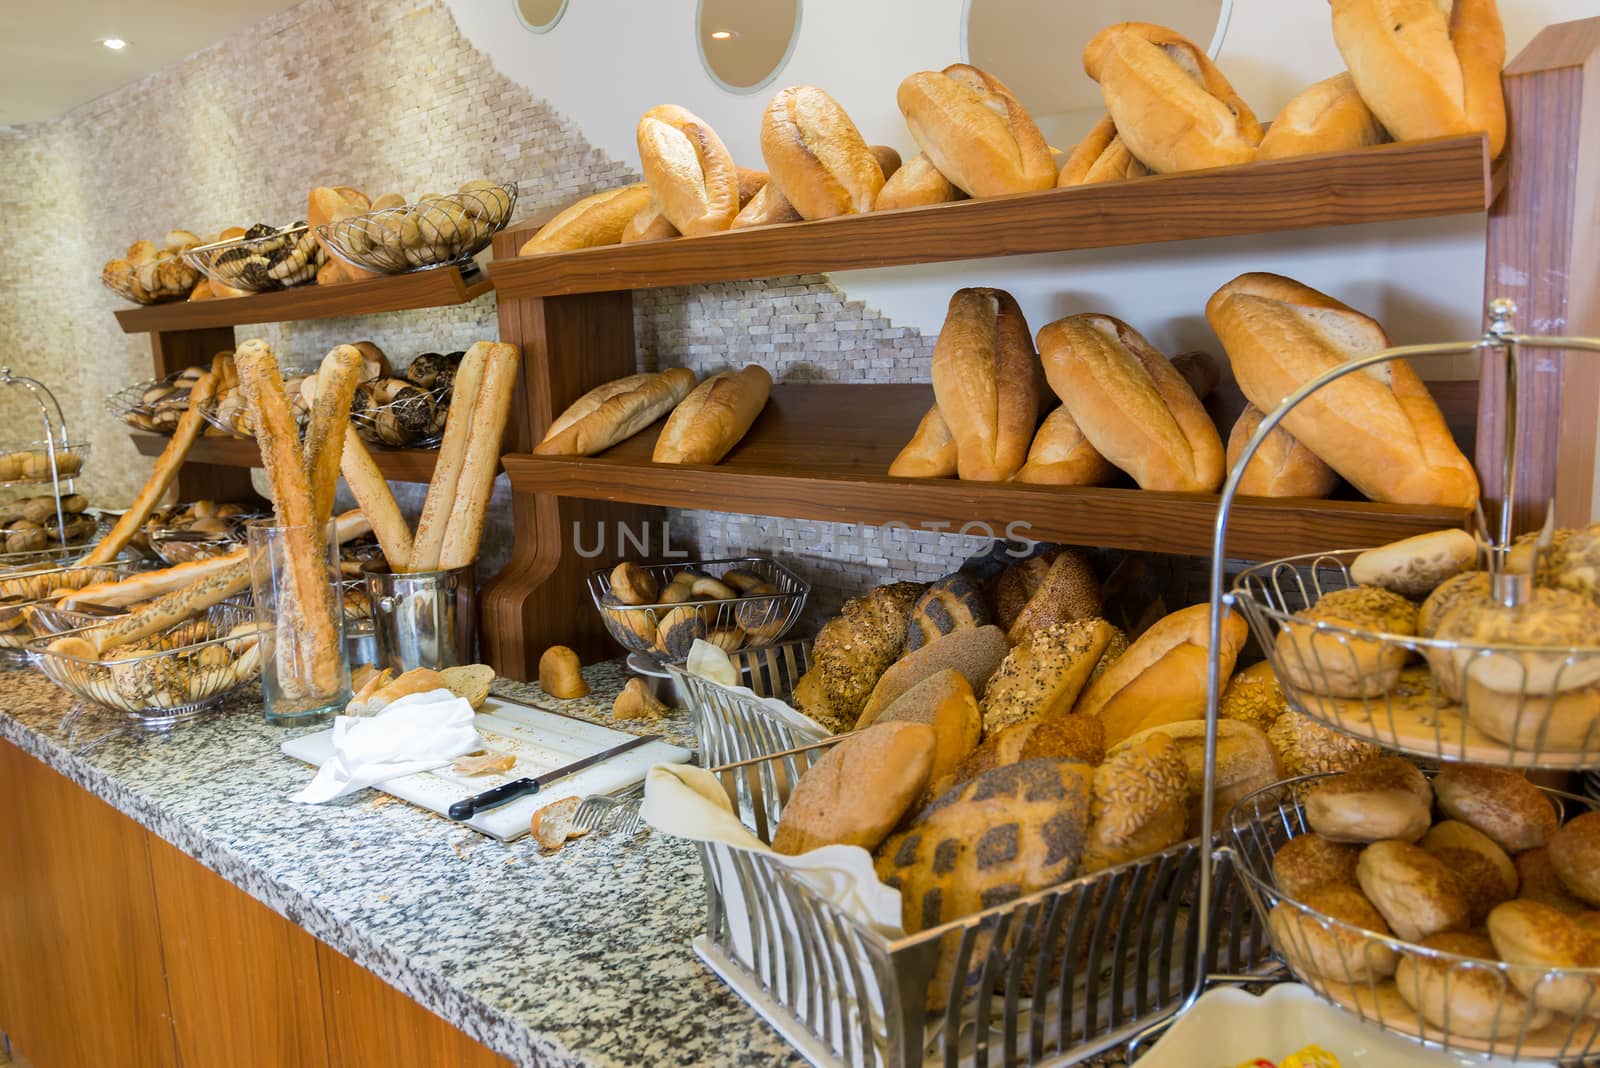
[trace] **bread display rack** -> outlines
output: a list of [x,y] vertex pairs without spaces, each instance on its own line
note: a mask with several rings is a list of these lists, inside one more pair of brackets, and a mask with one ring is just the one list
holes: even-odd
[[64,563],[72,547],[62,500],[73,492],[73,483],[87,459],[88,445],[71,441],[67,424],[58,401],[47,387],[36,379],[16,374],[8,367],[0,367],[0,386],[24,389],[38,409],[42,438],[26,445],[31,458],[42,453],[43,469],[25,472],[19,477],[5,479],[0,486],[48,486],[55,505],[55,547],[15,553],[0,553],[0,569],[23,563],[30,563],[52,554]]
[[[1224,596],[1225,541],[1238,483],[1249,460],[1288,413],[1312,394],[1340,378],[1395,360],[1481,353],[1485,384],[1494,379],[1503,398],[1500,495],[1492,528],[1479,510],[1478,549],[1490,566],[1480,597],[1497,612],[1531,602],[1540,553],[1548,550],[1555,508],[1547,502],[1545,528],[1520,542],[1529,557],[1519,565],[1513,558],[1522,492],[1516,478],[1521,451],[1547,446],[1555,428],[1520,420],[1521,383],[1546,352],[1561,351],[1600,356],[1600,339],[1519,335],[1512,330],[1513,302],[1498,299],[1489,306],[1489,328],[1477,342],[1404,346],[1353,359],[1305,384],[1263,420],[1222,489],[1211,558],[1209,648],[1218,649],[1224,612],[1236,605],[1251,624],[1291,708],[1343,734],[1433,760],[1523,768],[1600,768],[1600,747],[1592,738],[1600,707],[1567,703],[1600,694],[1589,684],[1600,675],[1600,645],[1543,645],[1417,637],[1293,617],[1324,592],[1352,586],[1348,551],[1302,555],[1247,568]],[[1302,804],[1305,786],[1326,776],[1310,776],[1270,786],[1238,802],[1228,816],[1229,845],[1215,850],[1214,866],[1232,865],[1293,973],[1321,996],[1372,1024],[1451,1051],[1574,1064],[1600,1053],[1600,966],[1559,967],[1485,959],[1375,933],[1295,899],[1281,889],[1272,869],[1276,848],[1311,829]],[[1405,690],[1399,664],[1414,653],[1432,664],[1435,683],[1413,687],[1422,695],[1417,707],[1404,707],[1392,697],[1330,698],[1335,680],[1380,677],[1389,693]],[[1212,825],[1222,667],[1214,655],[1209,664],[1203,825]],[[1402,996],[1387,975],[1408,962],[1420,990],[1424,974],[1438,980],[1442,1018],[1429,1018]],[[1213,877],[1202,866],[1197,899],[1203,946]],[[1585,810],[1591,803],[1574,795],[1558,793],[1558,805]],[[1465,704],[1454,707],[1437,692],[1454,688]],[[1566,1014],[1552,1012],[1546,1001],[1566,1006]]]

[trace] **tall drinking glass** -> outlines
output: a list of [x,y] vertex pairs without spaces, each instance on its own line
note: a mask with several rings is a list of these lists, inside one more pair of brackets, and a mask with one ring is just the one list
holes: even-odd
[[308,527],[283,527],[264,519],[247,525],[251,577],[258,621],[262,628],[262,675],[267,723],[286,726],[314,723],[343,710],[351,696],[339,585],[338,543],[333,522],[320,533]]

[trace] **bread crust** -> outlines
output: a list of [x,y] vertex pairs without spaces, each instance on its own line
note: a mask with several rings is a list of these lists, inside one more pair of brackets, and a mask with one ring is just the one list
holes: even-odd
[[955,439],[959,478],[971,480],[1004,481],[1023,467],[1038,419],[1043,390],[1039,361],[1020,307],[1007,291],[987,288],[965,288],[954,293],[932,355],[932,378],[939,411]]
[[1055,184],[1057,171],[1047,143],[1031,117],[1005,84],[991,74],[966,64],[953,64],[940,71],[921,71],[907,77],[897,90],[897,102],[916,142],[940,173],[970,196],[983,197],[1047,189]]
[[1117,132],[1114,120],[1108,115],[1100,120],[1074,148],[1063,165],[1057,183],[1059,188],[1148,176],[1153,172],[1134,156]]
[[706,378],[674,408],[658,438],[652,458],[655,463],[716,464],[745,436],[767,402],[772,384],[770,373],[753,363],[737,372],[725,372]]
[[[1275,427],[1251,459],[1237,487],[1237,492],[1244,496],[1321,498],[1330,495],[1338,483],[1338,474],[1280,426]],[[1226,464],[1230,472],[1237,466],[1250,440],[1257,431],[1264,417],[1260,409],[1248,404],[1234,424],[1227,442]]]
[[1266,132],[1259,146],[1257,158],[1263,160],[1352,150],[1388,140],[1387,132],[1362,98],[1348,71],[1309,86],[1286,104]]
[[785,196],[776,182],[770,181],[761,186],[741,209],[731,225],[731,229],[801,221],[802,217]]
[[629,376],[592,389],[570,405],[552,424],[544,438],[534,450],[536,455],[594,455],[638,433],[664,415],[684,399],[697,383],[694,373],[684,368],[671,368],[666,371]]
[[619,240],[623,244],[654,240],[659,240],[680,236],[680,232],[662,212],[658,201],[654,199],[625,224]]
[[1062,404],[1048,414],[1035,433],[1024,464],[1013,477],[1015,481],[1033,484],[1096,486],[1114,482],[1119,473],[1117,468],[1094,448],[1073,418],[1070,411]]
[[874,210],[889,210],[948,202],[965,198],[966,194],[940,172],[925,152],[920,152],[896,170],[886,181],[875,201]]
[[531,255],[574,250],[618,243],[628,222],[651,202],[653,195],[648,184],[642,182],[596,193],[574,202],[547,223],[520,248],[519,255]]
[[936,403],[925,413],[911,439],[892,461],[887,473],[894,477],[923,478],[952,478],[958,474],[957,449],[955,440]]
[[882,169],[850,117],[826,92],[811,85],[781,89],[772,99],[763,117],[760,134],[761,151],[772,179],[798,214],[807,220],[870,211],[884,182]]
[[639,119],[636,135],[642,170],[658,209],[677,231],[689,237],[728,229],[740,209],[739,178],[731,155],[714,130],[700,118],[680,106],[668,104],[652,108]]
[[464,567],[476,559],[494,480],[500,468],[500,448],[516,386],[521,350],[513,343],[489,342],[480,389],[471,404],[471,422],[453,502],[440,551],[438,566],[445,569]]

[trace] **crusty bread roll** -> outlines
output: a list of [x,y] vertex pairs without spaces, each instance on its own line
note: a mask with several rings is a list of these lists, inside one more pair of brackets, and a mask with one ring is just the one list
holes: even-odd
[[589,688],[582,674],[582,664],[576,652],[569,647],[562,645],[555,645],[543,650],[538,663],[538,678],[541,689],[549,696],[564,700],[580,698],[588,694]]
[[1600,812],[1588,811],[1577,816],[1562,826],[1549,839],[1548,850],[1552,866],[1566,889],[1593,908],[1600,908]]
[[1425,834],[1431,823],[1432,790],[1425,776],[1411,763],[1399,757],[1380,757],[1353,771],[1320,779],[1311,785],[1302,799],[1306,819],[1311,828],[1334,842],[1365,843],[1388,839],[1415,842]]
[[1590,970],[1600,965],[1600,942],[1574,918],[1550,906],[1527,900],[1515,900],[1499,905],[1489,914],[1487,924],[1488,936],[1498,957],[1508,963],[1532,967],[1510,969],[1510,979],[1520,992],[1542,1007],[1573,1015],[1600,1016],[1600,985],[1589,975],[1573,974],[1568,970]]
[[771,843],[777,853],[796,855],[827,845],[850,844],[873,850],[894,828],[924,791],[932,771],[937,740],[937,730],[924,723],[896,722],[875,725],[834,745],[801,777],[784,809]]
[[887,179],[875,202],[875,210],[888,210],[948,202],[964,198],[966,194],[958,188],[936,168],[926,152],[920,152]]
[[[1420,940],[1421,947],[1434,953],[1405,953],[1395,973],[1395,986],[1401,998],[1427,1023],[1462,1038],[1516,1040],[1549,1024],[1552,1018],[1549,1007],[1531,1004],[1515,989],[1508,989],[1504,976],[1492,966],[1472,967],[1454,961],[1455,956],[1491,962],[1495,957],[1495,945],[1482,934],[1454,931],[1438,933]],[[1411,1013],[1390,1017],[1410,1022]]]
[[1097,717],[1060,715],[1044,719],[1033,719],[1018,723],[987,736],[979,747],[958,765],[952,774],[930,785],[930,792],[937,797],[991,769],[1038,758],[1077,760],[1091,766],[1098,766],[1105,758],[1103,727]]
[[1508,853],[1516,854],[1546,846],[1560,823],[1551,797],[1521,774],[1507,769],[1448,763],[1442,766],[1432,782],[1440,810],[1452,820],[1459,821],[1483,833]]
[[1188,768],[1177,744],[1163,732],[1152,731],[1107,753],[1105,761],[1094,771],[1093,816],[1079,872],[1092,872],[1135,860],[1185,840],[1188,825],[1190,788]]
[[624,244],[680,236],[680,232],[662,213],[658,202],[653,197],[650,202],[626,223],[620,237],[620,242]]
[[772,180],[802,218],[817,219],[870,211],[884,183],[883,171],[848,114],[824,91],[811,86],[788,87],[776,93],[764,114],[760,132],[761,150]]
[[[1434,823],[1420,842],[1422,848],[1443,860],[1459,877],[1473,907],[1473,925],[1481,923],[1495,904],[1511,898],[1518,892],[1518,878],[1516,868],[1509,855],[1484,833],[1463,822],[1449,819]],[[1477,899],[1485,893],[1492,896],[1488,906],[1480,911]],[[1471,885],[1479,882],[1488,884],[1482,887]]]
[[869,150],[878,164],[886,182],[903,166],[903,160],[899,152],[891,146],[878,144],[869,146]]
[[[1411,651],[1398,642],[1356,637],[1346,632],[1351,630],[1408,637],[1416,633],[1417,607],[1405,598],[1384,588],[1354,586],[1324,593],[1313,605],[1295,614],[1276,634],[1274,658],[1286,683],[1304,691],[1341,698],[1374,698],[1394,690]],[[1340,629],[1324,629],[1317,624],[1329,624]]]
[[1361,850],[1353,845],[1335,842],[1315,832],[1309,832],[1292,838],[1277,850],[1273,857],[1273,873],[1278,889],[1290,898],[1301,900],[1311,891],[1322,886],[1332,885],[1356,887],[1356,867]]
[[[1140,731],[1178,721],[1204,717],[1207,690],[1209,606],[1200,603],[1168,614],[1143,633],[1122,656],[1086,685],[1073,713],[1099,715],[1105,724],[1108,747]],[[1231,674],[1235,659],[1247,636],[1247,626],[1241,616],[1228,609],[1222,619],[1222,647],[1218,652],[1223,685]]]
[[627,223],[651,202],[652,194],[648,184],[639,183],[603,191],[581,199],[565,209],[543,226],[519,251],[520,256],[573,250],[619,243]]
[[970,196],[981,197],[1046,189],[1054,185],[1058,174],[1048,145],[1027,111],[999,79],[968,64],[954,64],[938,72],[922,70],[901,81],[896,100],[916,142],[941,174]]
[[1364,100],[1391,133],[1402,141],[1481,131],[1487,134],[1491,157],[1498,157],[1505,143],[1506,123],[1501,77],[1505,56],[1505,37],[1494,0],[1331,0],[1334,39]]
[[1098,183],[1147,176],[1153,172],[1134,156],[1117,132],[1114,120],[1108,115],[1100,120],[1074,148],[1063,165],[1056,185],[1062,187]]
[[[1212,830],[1220,830],[1222,822],[1236,802],[1283,779],[1282,767],[1276,751],[1262,728],[1240,720],[1218,722],[1216,757],[1213,776],[1215,795]],[[1205,784],[1205,755],[1206,719],[1192,719],[1172,722],[1138,732],[1112,747],[1107,759],[1126,748],[1139,746],[1158,733],[1170,739],[1177,747],[1185,762],[1189,784],[1187,833],[1194,836],[1201,833]]]
[[737,372],[725,372],[706,378],[674,408],[656,444],[652,459],[658,463],[716,464],[744,437],[767,401],[772,383],[770,375],[764,368],[752,364]]
[[679,404],[695,386],[695,373],[683,368],[671,368],[663,372],[632,375],[597,387],[582,396],[558,416],[534,451],[538,455],[593,455],[639,432]]
[[1361,552],[1350,564],[1350,576],[1357,584],[1380,586],[1412,599],[1424,598],[1440,585],[1472,567],[1476,561],[1478,551],[1475,539],[1464,530],[1454,528],[1417,535]]
[[1357,865],[1357,878],[1362,890],[1384,918],[1397,937],[1414,942],[1440,932],[1465,930],[1469,925],[1469,907],[1449,868],[1440,860],[1419,847],[1404,841],[1389,839],[1372,843],[1363,850]]
[[1094,448],[1072,417],[1071,413],[1064,405],[1056,408],[1046,417],[1036,432],[1024,465],[1013,477],[1015,481],[1038,484],[1095,486],[1115,481],[1118,469]]
[[740,211],[730,226],[734,229],[779,223],[799,222],[802,217],[784,195],[776,182],[769,181],[758,189]]
[[1386,141],[1387,133],[1362,99],[1350,74],[1345,72],[1309,86],[1285,105],[1267,131],[1258,148],[1257,158],[1262,160],[1350,150]]
[[[1321,498],[1331,494],[1339,481],[1336,473],[1281,426],[1275,427],[1251,459],[1238,485],[1237,493],[1244,496]],[[1261,411],[1253,405],[1247,405],[1234,424],[1228,439],[1226,461],[1230,472],[1237,466],[1250,440],[1257,431],[1264,417]]]
[[1111,639],[1112,627],[1101,619],[1054,624],[1030,633],[1026,641],[1011,649],[983,693],[982,710],[985,736],[991,736],[1015,723],[1064,715],[1072,710]]
[[932,377],[938,408],[956,443],[959,478],[1002,482],[1023,466],[1038,419],[1043,386],[1039,362],[1020,308],[1011,294],[999,289],[964,288],[953,295],[932,356]]
[[[1355,931],[1351,927],[1384,936],[1391,934],[1382,916],[1357,886],[1330,883],[1315,887],[1297,899],[1306,909],[1281,901],[1268,916],[1269,931],[1273,945],[1298,973],[1340,982],[1363,983],[1393,975],[1399,958],[1388,944]],[[1328,925],[1313,913],[1339,920],[1341,925]]]
[[1047,380],[1089,442],[1111,463],[1131,475],[1142,488],[1209,492],[1217,490],[1223,480],[1225,456],[1220,436],[1191,387],[1166,358],[1129,325],[1109,316],[1090,313],[1071,316],[1046,325],[1037,338]]
[[[1369,498],[1392,503],[1471,507],[1478,497],[1478,478],[1452,438],[1440,409],[1408,363],[1391,361],[1338,380],[1315,393],[1289,413],[1280,425]],[[1335,366],[1389,347],[1389,339],[1375,320],[1314,289],[1276,274],[1245,273],[1219,289],[1207,303],[1206,318],[1225,346],[1237,382],[1247,399],[1262,411],[1274,410],[1294,391]]]
[[739,179],[730,153],[710,125],[680,106],[668,104],[652,108],[640,118],[636,134],[643,175],[663,216],[683,235],[693,236],[728,229],[739,210]]
[[1136,158],[1158,174],[1250,162],[1263,135],[1256,117],[1200,46],[1176,31],[1148,23],[1127,22],[1108,27],[1091,39],[1084,51],[1084,70],[1098,83],[1119,136]]
[[954,437],[935,403],[923,416],[912,438],[891,463],[887,473],[893,477],[951,478],[958,474],[957,449]]

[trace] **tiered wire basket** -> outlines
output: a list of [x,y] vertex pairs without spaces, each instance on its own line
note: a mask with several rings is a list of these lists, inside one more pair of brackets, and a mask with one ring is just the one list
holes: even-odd
[[46,544],[20,552],[0,552],[0,574],[42,565],[67,563],[75,548],[85,539],[72,537],[72,531],[80,524],[70,523],[61,502],[73,493],[75,479],[82,471],[88,452],[87,444],[73,442],[60,405],[49,389],[36,379],[14,373],[9,367],[0,367],[0,386],[19,388],[26,392],[37,408],[41,437],[27,445],[25,451],[37,461],[21,473],[22,477],[5,479],[0,485],[48,487],[54,503],[54,524],[46,523]]

